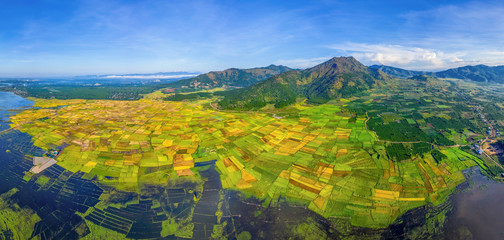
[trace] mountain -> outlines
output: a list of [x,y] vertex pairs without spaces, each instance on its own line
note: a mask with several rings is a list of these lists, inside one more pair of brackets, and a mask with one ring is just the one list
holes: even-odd
[[376,84],[380,84],[389,77],[379,70],[369,68],[365,66],[352,57],[335,57],[328,61],[311,68],[301,71],[295,70],[286,72],[275,76],[268,79],[245,88],[233,90],[224,94],[225,98],[219,103],[220,107],[228,109],[240,108],[245,109],[260,108],[269,104],[274,104],[276,108],[286,106],[295,102],[297,98],[306,98],[311,102],[318,103],[322,103],[335,98],[350,96],[371,88]]
[[454,78],[458,79],[475,81],[480,82],[487,82],[504,83],[504,66],[494,66],[494,67],[483,65],[469,66],[459,67],[437,72],[432,72],[412,71],[394,67],[381,65],[373,65],[369,68],[378,69],[392,76],[402,78],[409,78],[418,75],[424,75],[436,77],[441,78]]
[[281,73],[292,70],[287,67],[279,65],[271,65],[266,67],[253,68],[249,69],[242,69],[232,68],[222,71],[217,71],[199,75],[193,78],[185,79],[168,84],[167,87],[178,88],[193,88],[208,89],[228,86],[235,87],[245,87],[266,79]]
[[430,82],[439,80],[435,77],[426,75],[416,75],[414,76],[408,79],[410,79],[411,80],[423,82]]
[[369,68],[376,69],[378,69],[391,76],[397,77],[400,78],[407,78],[412,77],[418,75],[433,75],[433,73],[431,72],[417,71],[407,70],[399,68],[389,66],[381,65],[371,65],[373,66],[369,66]]
[[504,83],[504,66],[498,66],[492,67],[484,65],[477,65],[475,66],[468,66],[450,69],[443,71],[434,73],[436,77],[445,78],[454,78],[466,80],[470,80],[480,82],[489,82]]

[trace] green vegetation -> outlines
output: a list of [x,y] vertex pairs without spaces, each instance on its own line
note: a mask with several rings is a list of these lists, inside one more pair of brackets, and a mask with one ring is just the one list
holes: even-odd
[[443,160],[447,159],[447,156],[443,154],[443,153],[438,150],[433,150],[431,154],[434,159],[436,162],[437,163],[441,162]]
[[251,232],[245,231],[241,232],[237,235],[236,239],[237,237],[237,240],[251,240],[252,238],[251,234],[249,233]]
[[369,67],[375,69],[376,69],[381,71],[391,76],[393,76],[399,78],[409,78],[418,75],[431,75],[433,74],[429,72],[415,71],[407,70],[399,68],[389,66],[379,65],[373,65]]
[[399,143],[397,144],[393,143],[395,144],[390,144],[386,146],[386,149],[388,157],[394,161],[400,161],[405,160],[411,158],[411,149],[406,147],[403,144]]
[[308,217],[305,223],[300,224],[294,228],[293,235],[294,236],[300,239],[314,240],[323,239],[327,239],[328,237],[326,233],[321,229],[322,227],[310,217]]
[[437,77],[445,78],[449,78],[464,79],[479,82],[489,82],[504,83],[504,66],[497,66],[493,67],[482,65],[477,65],[475,66],[467,66],[456,68],[450,69],[443,71],[435,73]]
[[176,93],[173,95],[166,97],[165,100],[169,101],[173,101],[192,100],[196,100],[204,98],[209,98],[213,96],[213,94],[208,92],[198,92],[194,93],[182,94]]
[[436,78],[431,76],[425,75],[416,75],[412,77],[409,79],[416,81],[424,81],[422,82],[431,81],[435,81],[438,79]]
[[39,175],[41,176],[38,176],[36,181],[35,182],[42,187],[45,187],[51,180],[50,178],[43,175]]
[[224,229],[228,223],[226,222],[222,223],[224,224],[220,224],[214,225],[213,231],[212,236],[211,234],[212,239],[224,240],[227,239],[224,235],[223,237]]
[[104,239],[128,239],[125,234],[122,234],[117,232],[97,225],[89,221],[86,221],[86,225],[87,225],[91,233],[82,238],[83,240]]
[[301,71],[290,71],[276,76],[246,88],[230,91],[223,100],[219,102],[219,106],[225,109],[256,109],[261,108],[269,104],[274,104],[276,108],[281,108],[293,104],[297,98],[307,98],[309,102],[320,104],[339,97],[357,95],[375,85],[381,85],[387,76],[363,65],[352,57],[343,57],[332,59],[315,67]]
[[388,66],[378,65],[374,65],[370,68],[378,69],[392,76],[402,78],[407,78],[412,77],[416,75],[421,75],[433,77],[444,78],[458,79],[469,80],[479,82],[485,82],[504,83],[504,66],[495,66],[493,67],[484,65],[468,66],[450,69],[438,72],[430,72],[412,71]]
[[382,118],[378,117],[373,117],[368,121],[368,125],[369,129],[375,131],[377,135],[382,138],[380,139],[400,142],[405,141],[431,141],[432,139],[424,132],[420,129],[419,125],[415,124],[410,124],[406,121],[390,122],[384,122]]
[[91,87],[58,85],[54,86],[17,86],[16,89],[5,88],[5,90],[14,92],[25,97],[45,98],[48,99],[52,98],[61,99],[103,99],[126,100],[137,100],[142,98],[142,94],[146,94],[162,87],[157,85],[151,84],[153,85],[129,86],[95,86]]
[[222,71],[210,72],[193,78],[180,80],[176,82],[166,84],[166,87],[173,88],[185,88],[197,90],[198,89],[209,89],[225,87],[245,87],[269,78],[276,75],[293,69],[283,66],[271,65],[267,67],[247,69],[239,69],[233,68]]
[[34,229],[36,223],[40,221],[40,219],[36,213],[32,210],[28,208],[23,208],[19,207],[16,203],[13,203],[8,200],[11,196],[17,192],[17,189],[12,189],[8,192],[0,195],[0,239],[29,239],[31,236]]

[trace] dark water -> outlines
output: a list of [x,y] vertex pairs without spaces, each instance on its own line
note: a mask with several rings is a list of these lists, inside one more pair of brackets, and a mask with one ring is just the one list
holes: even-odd
[[214,225],[217,224],[217,220],[216,213],[218,209],[218,205],[220,196],[219,191],[222,190],[222,186],[219,173],[215,170],[215,161],[209,161],[210,164],[208,168],[200,171],[200,175],[205,181],[203,185],[203,191],[200,199],[195,206],[192,222],[194,223],[193,236],[194,239],[209,239],[213,231]]

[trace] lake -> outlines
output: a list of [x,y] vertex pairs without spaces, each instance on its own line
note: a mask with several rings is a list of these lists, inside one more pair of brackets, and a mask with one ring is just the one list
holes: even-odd
[[25,107],[31,106],[33,103],[32,101],[26,99],[9,92],[0,92],[0,131],[1,131],[8,128],[8,124],[7,123],[9,119],[9,114],[10,116],[9,110],[13,110]]

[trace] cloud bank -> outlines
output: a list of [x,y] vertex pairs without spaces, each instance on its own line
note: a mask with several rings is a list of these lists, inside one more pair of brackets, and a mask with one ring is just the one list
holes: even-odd
[[196,74],[182,74],[178,75],[110,75],[102,77],[102,78],[111,79],[168,79],[183,78],[194,77],[198,75]]
[[457,66],[467,65],[473,62],[463,60],[465,53],[461,52],[447,53],[439,50],[416,47],[411,47],[399,45],[381,44],[375,44],[355,43],[350,42],[342,44],[336,44],[328,46],[329,49],[336,50],[355,57],[367,65],[376,64],[396,66],[405,68],[416,69],[434,70]]

